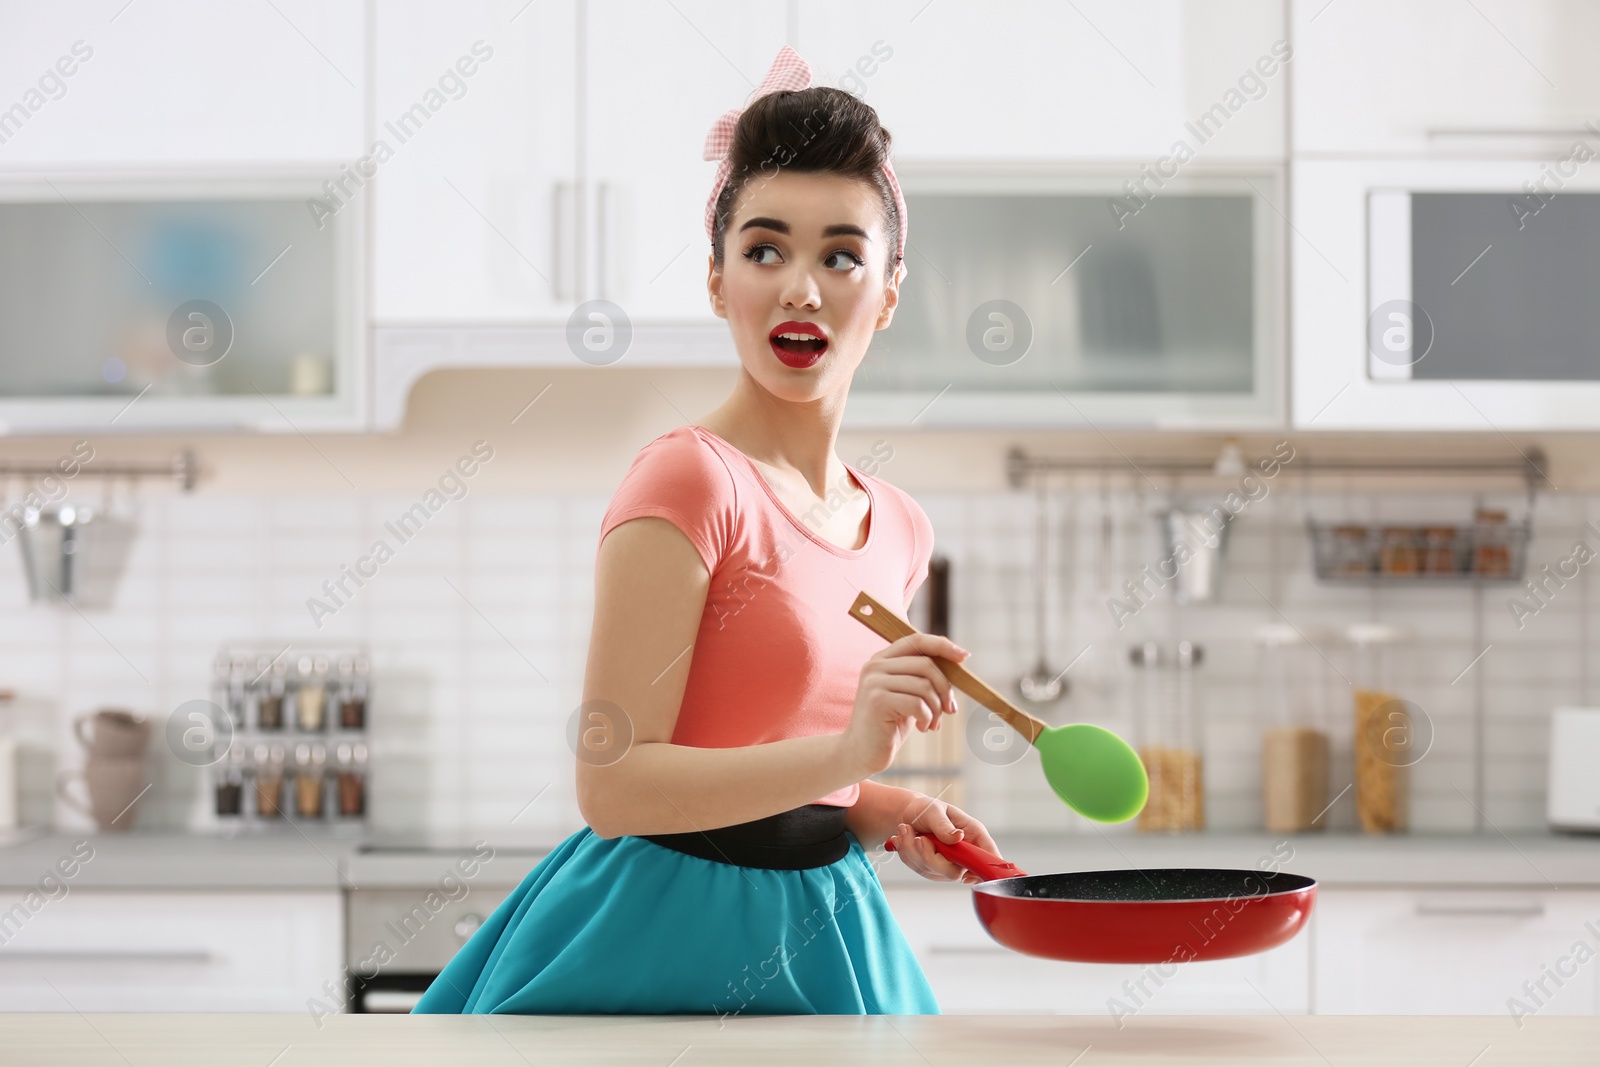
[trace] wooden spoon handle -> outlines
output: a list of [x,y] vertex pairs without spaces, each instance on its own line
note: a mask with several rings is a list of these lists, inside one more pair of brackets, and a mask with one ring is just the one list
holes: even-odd
[[[1046,728],[1046,724],[1017,707],[961,665],[936,655],[931,659],[955,687],[977,701],[1019,732],[1032,744]],[[860,592],[851,607],[850,614],[880,636],[891,642],[919,632],[906,621],[865,592]]]

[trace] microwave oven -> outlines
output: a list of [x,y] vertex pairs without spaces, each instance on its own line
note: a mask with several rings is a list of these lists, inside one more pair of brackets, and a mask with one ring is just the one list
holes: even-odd
[[1302,240],[1293,278],[1295,374],[1292,403],[1296,422],[1320,429],[1582,430],[1600,427],[1600,256],[1600,137],[1585,135],[1564,146],[1553,141],[1544,159],[1305,160],[1295,166],[1295,225]]

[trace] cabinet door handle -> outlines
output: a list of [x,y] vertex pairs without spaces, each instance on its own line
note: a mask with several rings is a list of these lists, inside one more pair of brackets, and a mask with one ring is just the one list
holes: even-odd
[[1544,915],[1546,910],[1544,903],[1539,901],[1520,903],[1491,904],[1453,903],[1438,901],[1418,901],[1415,907],[1416,914],[1420,916],[1447,917],[1539,917]]
[[612,206],[613,187],[604,181],[596,185],[595,211],[596,215],[596,264],[597,296],[603,299],[609,299],[613,290],[610,274],[613,264],[610,236],[612,227]]
[[0,963],[11,961],[39,962],[44,961],[104,963],[111,962],[167,963],[210,963],[216,959],[215,954],[204,950],[129,950],[125,951],[107,950],[20,950],[0,949]]
[[570,182],[556,182],[553,187],[552,246],[553,254],[553,289],[555,299],[559,302],[574,300],[573,269],[577,237],[576,226],[576,186]]
[[1424,132],[1428,140],[1458,137],[1478,139],[1487,138],[1540,138],[1561,139],[1586,136],[1590,131],[1581,127],[1523,128],[1456,127],[1431,127]]

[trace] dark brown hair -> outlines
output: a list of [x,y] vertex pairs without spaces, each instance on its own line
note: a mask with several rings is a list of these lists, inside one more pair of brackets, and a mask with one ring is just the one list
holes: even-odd
[[729,153],[731,168],[729,177],[716,202],[713,247],[714,267],[719,271],[723,269],[726,232],[738,195],[751,181],[771,177],[783,170],[805,173],[833,173],[865,182],[877,190],[883,203],[888,246],[886,282],[895,274],[901,222],[883,167],[889,156],[891,137],[872,107],[846,90],[825,86],[815,86],[795,91],[777,91],[758,98],[743,111],[737,123]]

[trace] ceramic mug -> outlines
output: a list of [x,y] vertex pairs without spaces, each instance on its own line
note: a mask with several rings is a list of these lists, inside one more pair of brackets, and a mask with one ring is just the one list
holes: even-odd
[[[150,722],[145,717],[120,709],[102,709],[92,714],[77,717],[73,724],[74,733],[87,752],[90,759],[111,759],[142,758],[151,732]],[[86,733],[86,728],[93,722],[93,733]]]
[[[62,771],[57,778],[57,794],[67,806],[92,818],[102,831],[129,831],[137,818],[136,803],[147,787],[143,756],[131,758],[113,758],[91,757],[81,770]],[[88,798],[87,804],[72,793],[70,786],[77,780],[83,781]]]

